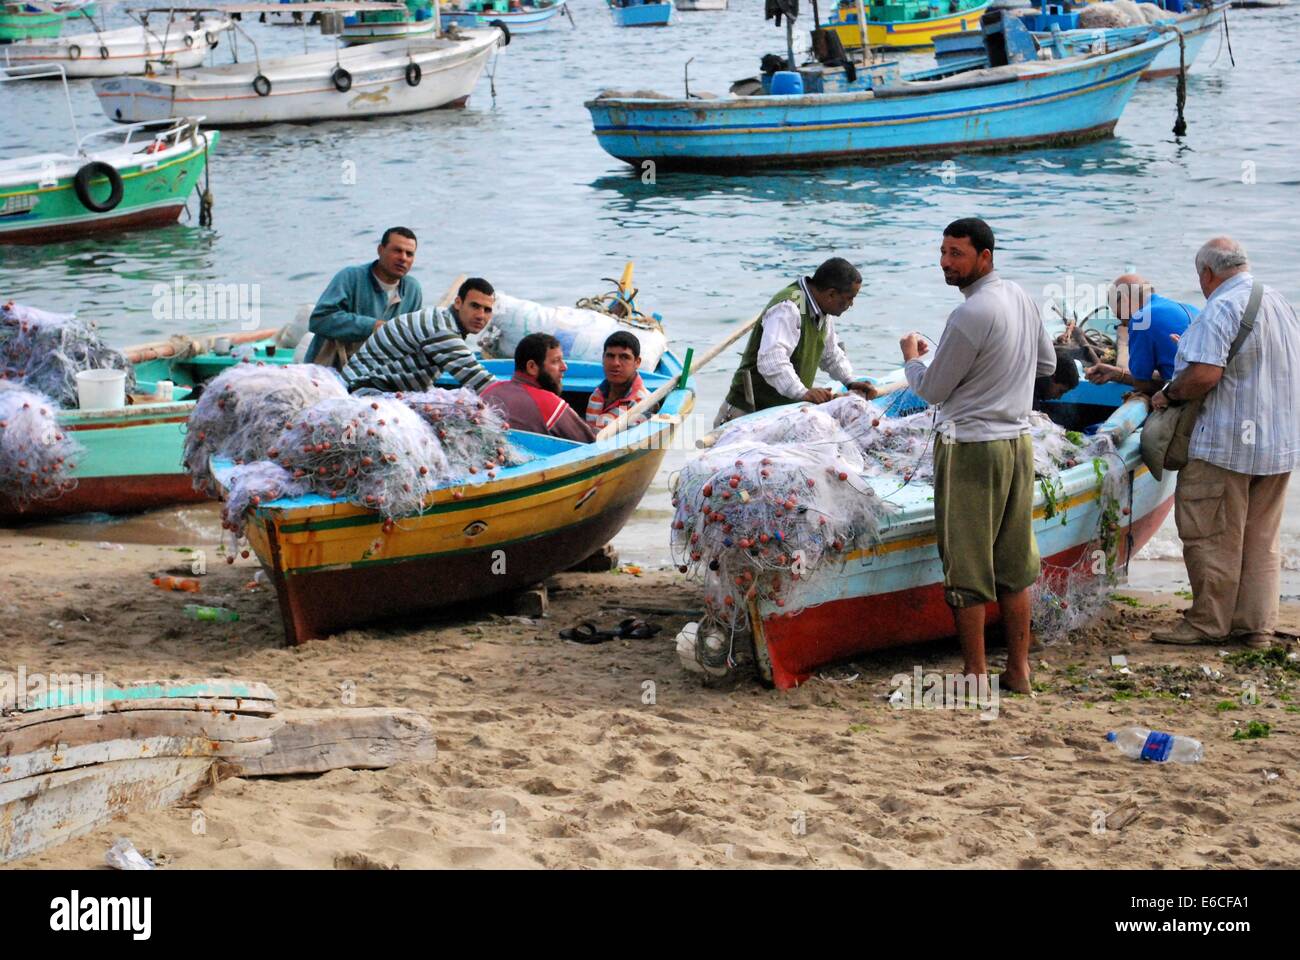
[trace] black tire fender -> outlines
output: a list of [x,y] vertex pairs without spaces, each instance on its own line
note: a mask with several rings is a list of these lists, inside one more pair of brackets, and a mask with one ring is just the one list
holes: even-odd
[[76,44],[70,44],[67,51],[69,59],[75,61],[80,59],[82,55],[82,50],[80,46]]
[[405,79],[408,85],[412,87],[418,86],[422,78],[422,70],[419,64],[414,61],[409,61],[405,70]]
[[[74,191],[79,201],[86,209],[96,213],[106,213],[117,207],[123,198],[123,181],[117,170],[109,164],[99,161],[91,161],[80,168],[74,178]],[[106,201],[98,201],[90,194],[90,185],[92,181],[101,178],[107,179],[110,186],[110,194]]]
[[187,48],[192,48],[194,44],[194,36],[187,32],[184,36],[184,43]]
[[350,72],[338,65],[331,74],[331,80],[336,89],[340,92],[346,92],[351,89],[353,81]]
[[110,52],[108,46],[101,46],[99,49],[99,54],[101,59],[107,60],[110,56]]
[[260,73],[252,80],[252,86],[258,96],[266,97],[270,94],[272,87],[271,81],[266,77]]
[[504,36],[504,46],[508,46],[511,41],[511,33],[506,23],[502,20],[498,18],[490,21],[489,26],[496,27],[501,30]]

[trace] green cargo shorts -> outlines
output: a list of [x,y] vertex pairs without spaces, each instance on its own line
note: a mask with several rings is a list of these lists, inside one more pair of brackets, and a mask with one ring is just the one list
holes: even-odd
[[1034,473],[1032,440],[1027,434],[1013,440],[945,443],[941,437],[935,440],[935,515],[937,540],[944,573],[945,599],[951,607],[966,607],[994,601],[999,594],[1014,593],[1033,585],[1040,573],[1040,558],[1033,530]]

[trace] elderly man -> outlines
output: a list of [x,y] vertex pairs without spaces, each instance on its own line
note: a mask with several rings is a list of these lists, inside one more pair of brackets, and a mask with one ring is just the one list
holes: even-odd
[[304,359],[343,370],[351,355],[387,320],[422,308],[422,291],[418,282],[407,274],[413,265],[417,246],[416,236],[409,228],[398,226],[385,229],[377,250],[377,258],[369,263],[344,268],[334,276],[310,315],[309,329],[314,336]]
[[[1191,434],[1188,464],[1178,473],[1174,512],[1193,594],[1193,603],[1173,630],[1152,632],[1153,641],[1179,644],[1220,643],[1229,637],[1259,648],[1271,645],[1278,614],[1280,579],[1280,527],[1289,475],[1300,462],[1300,325],[1294,310],[1279,293],[1252,277],[1244,248],[1229,237],[1217,237],[1204,244],[1194,260],[1206,306],[1180,340],[1174,379],[1152,398],[1157,409],[1202,397],[1205,402]],[[1257,285],[1260,293],[1252,325],[1249,311]],[[1245,335],[1230,363],[1227,356],[1243,330]]]
[[1040,574],[1040,559],[1032,527],[1034,484],[1033,449],[1028,425],[1037,377],[1054,374],[1058,357],[1035,303],[1022,288],[993,271],[994,234],[983,220],[967,218],[952,222],[944,231],[940,263],[947,284],[959,287],[966,301],[951,312],[929,367],[920,358],[929,349],[918,333],[909,334],[900,340],[908,386],[929,403],[938,405],[935,454],[935,519],[938,548],[944,571],[945,598],[953,612],[964,658],[966,674],[987,675],[984,641],[985,605],[998,600],[1009,656],[1000,684],[1016,692],[1030,693],[1031,607],[1029,589]]
[[1110,290],[1110,307],[1120,323],[1128,327],[1128,371],[1109,364],[1096,364],[1085,371],[1089,381],[1095,383],[1118,382],[1133,386],[1137,391],[1151,395],[1172,378],[1179,339],[1198,312],[1195,307],[1156,294],[1152,285],[1138,274],[1125,274],[1115,280]]
[[839,343],[832,320],[850,309],[861,286],[861,273],[845,259],[836,257],[823,262],[811,278],[803,277],[781,289],[768,303],[750,335],[739,366],[714,423],[715,428],[739,416],[775,406],[800,402],[825,403],[834,396],[829,389],[812,387],[819,368],[841,383],[871,399],[876,391],[867,381],[853,381],[851,365]]
[[480,392],[495,379],[481,364],[467,345],[467,337],[481,332],[491,319],[495,300],[494,288],[487,280],[475,277],[463,281],[451,306],[426,309],[399,316],[384,324],[351,357],[342,372],[350,392],[365,389],[380,392],[427,391],[444,371],[454,377],[461,386]]

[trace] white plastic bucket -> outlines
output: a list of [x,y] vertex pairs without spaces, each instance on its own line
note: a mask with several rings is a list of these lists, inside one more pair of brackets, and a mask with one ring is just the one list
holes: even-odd
[[96,369],[77,372],[76,378],[80,408],[84,410],[114,409],[124,407],[126,398],[125,390],[126,374],[124,370],[116,369]]

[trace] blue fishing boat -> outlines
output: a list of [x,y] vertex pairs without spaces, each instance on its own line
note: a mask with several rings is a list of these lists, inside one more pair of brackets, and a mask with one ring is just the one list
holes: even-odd
[[638,99],[609,92],[587,103],[598,142],[609,154],[639,168],[648,160],[667,170],[727,171],[909,157],[929,157],[1085,141],[1110,136],[1141,74],[1175,37],[1165,32],[1122,49],[1084,53],[1061,60],[1040,60],[1032,37],[1020,20],[997,11],[984,16],[983,30],[989,66],[972,69],[941,67],[905,75],[894,61],[863,66],[815,64],[798,71],[778,70],[733,86],[731,98]]
[[624,27],[667,26],[671,21],[674,9],[673,0],[607,0],[615,26]]
[[520,4],[511,4],[501,0],[458,0],[457,4],[441,6],[440,17],[443,25],[453,25],[463,28],[475,28],[488,27],[494,20],[504,24],[511,36],[541,32],[553,28],[561,13],[567,15],[572,25],[572,14],[567,5],[567,0],[541,0]]
[[[1151,4],[1164,12],[1153,23],[1115,28],[1088,28],[1079,26],[1080,14],[1068,9],[1068,5],[1046,3],[1018,14],[1040,48],[1048,50],[1056,60],[1091,51],[1124,47],[1156,35],[1163,27],[1174,26],[1182,36],[1182,50],[1177,39],[1164,48],[1141,76],[1142,81],[1177,75],[1184,64],[1189,69],[1211,35],[1223,27],[1225,12],[1232,0],[1139,0],[1144,5]],[[987,66],[980,30],[968,30],[935,36],[935,60],[939,65]]]

